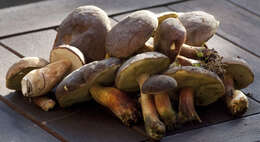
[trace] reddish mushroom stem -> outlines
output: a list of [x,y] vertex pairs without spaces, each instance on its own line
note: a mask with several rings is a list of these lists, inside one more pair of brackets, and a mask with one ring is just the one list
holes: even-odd
[[182,90],[181,88],[179,99],[179,113],[178,118],[181,123],[183,123],[187,121],[197,120],[198,122],[202,122],[200,118],[195,109],[194,104],[194,90],[191,88],[183,88]]
[[237,116],[239,116],[243,114],[247,111],[248,107],[248,100],[246,96],[243,92],[234,89],[234,81],[232,75],[228,74],[225,74],[223,82],[225,86],[225,100],[227,107],[232,115]]
[[[141,104],[142,112],[145,125],[146,132],[150,138],[157,140],[160,140],[165,134],[165,126],[160,120],[157,113],[155,104],[154,103],[154,99],[153,95],[147,94],[141,92],[140,102]],[[149,76],[150,75],[142,74],[137,80],[139,84],[139,86],[141,89],[144,82]]]
[[129,126],[133,123],[135,123],[137,122],[139,117],[139,113],[136,107],[136,103],[124,93],[121,91],[115,88],[111,87],[103,87],[99,85],[95,85],[91,87],[90,90],[91,95],[95,101],[104,106],[110,109],[125,125]]
[[204,47],[196,47],[192,48],[191,46],[183,45],[180,51],[180,55],[184,56],[185,57],[197,60],[199,60],[202,58],[199,56],[202,56],[203,50],[207,49]]
[[170,129],[173,128],[175,123],[176,123],[176,113],[172,107],[170,99],[167,93],[166,92],[162,92],[164,93],[161,93],[154,95],[154,100],[156,107],[157,110],[160,116],[163,120],[164,122]]

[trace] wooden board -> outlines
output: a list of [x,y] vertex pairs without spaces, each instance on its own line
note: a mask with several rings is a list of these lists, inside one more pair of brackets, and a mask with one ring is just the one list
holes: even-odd
[[260,16],[260,1],[258,0],[229,0],[227,1],[231,2],[236,5],[249,11],[258,16]]
[[260,47],[259,49],[260,42],[259,38],[260,32],[260,18],[236,6],[225,0],[217,0],[219,1],[211,0],[196,0],[192,1],[188,1],[184,3],[181,3],[168,6],[173,10],[185,12],[187,11],[200,10],[205,11],[212,14],[213,15],[220,21],[220,27],[217,31],[217,33],[240,46],[244,49],[249,51],[253,54],[258,55],[256,56],[260,57]]

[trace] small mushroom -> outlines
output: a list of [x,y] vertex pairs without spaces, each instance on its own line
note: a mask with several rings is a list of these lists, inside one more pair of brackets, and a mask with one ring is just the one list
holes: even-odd
[[168,128],[172,129],[176,122],[176,113],[172,107],[172,105],[170,99],[168,95],[168,92],[171,91],[177,87],[177,83],[176,80],[171,77],[164,75],[154,75],[145,81],[142,87],[142,92],[146,94],[153,94],[154,96],[154,100],[156,107],[157,110],[160,116]]
[[100,60],[104,59],[105,55],[105,40],[107,33],[111,28],[110,21],[106,13],[101,9],[95,6],[88,5],[86,6],[81,6],[77,8],[68,15],[62,22],[57,31],[56,39],[53,47],[55,48],[60,45],[67,44],[78,48],[84,55],[86,63],[96,60]]
[[227,65],[226,70],[223,81],[225,86],[225,98],[227,106],[232,115],[237,116],[244,114],[247,110],[248,108],[248,100],[246,96],[243,92],[239,90],[245,88],[254,81],[254,74],[251,68],[245,60],[238,58],[232,58],[228,57],[230,58],[223,58],[223,63]]
[[22,90],[23,95],[26,97],[33,97],[40,96],[45,94],[55,87],[64,77],[67,74],[83,65],[85,63],[84,60],[83,55],[77,48],[70,46],[66,45],[62,45],[58,47],[53,49],[52,50],[50,56],[51,63],[46,66],[42,68],[30,71],[27,75],[24,76],[21,82]]
[[162,53],[166,55],[170,58],[171,61],[174,61],[177,55],[178,55],[180,51],[182,46],[186,39],[186,30],[185,28],[179,20],[175,18],[168,18],[161,23],[158,29],[158,32],[155,33],[154,40],[154,44],[155,50]]
[[32,99],[33,103],[39,107],[43,110],[45,111],[49,111],[49,110],[54,108],[56,104],[56,102],[48,97],[46,96],[38,96],[40,97],[35,97]]
[[190,66],[176,66],[178,67],[173,67],[167,70],[164,74],[172,77],[176,79],[178,86],[175,90],[173,95],[178,93],[179,91],[179,109],[178,120],[182,123],[186,122],[187,121],[198,120],[196,121],[202,122],[201,121],[195,109],[194,103],[195,104],[201,106],[205,106],[210,104],[214,102],[224,95],[225,90],[222,82],[220,78],[214,73],[202,68]]
[[[151,75],[162,72],[168,68],[170,62],[168,57],[160,53],[156,52],[147,52],[139,54],[138,54],[132,57],[125,62],[119,69],[117,73],[115,83],[117,88],[121,90],[128,91],[138,91],[140,87],[141,88],[142,88],[143,84],[149,77]],[[154,105],[153,99],[152,95],[143,93],[141,89],[141,96],[140,99],[143,115],[144,120],[147,134],[150,137],[157,140],[163,137],[163,136],[165,132],[165,127],[161,121],[159,120],[158,115],[156,111],[156,107]]]
[[17,62],[12,65],[9,69],[6,75],[6,87],[13,90],[20,91],[21,89],[21,81],[24,76],[31,71],[35,69],[41,68],[47,65],[48,63],[47,61],[41,58],[37,57],[24,57]]
[[154,32],[158,25],[158,22],[156,16],[151,12],[146,10],[142,10],[133,13],[118,23],[109,31],[107,36],[106,39],[106,50],[108,54],[112,57],[113,56],[121,58],[126,58],[131,56],[144,46],[145,42],[151,37],[153,32]]
[[128,126],[132,123],[136,122],[138,118],[138,112],[135,106],[135,102],[129,98],[126,94],[115,88],[111,87],[105,87],[102,85],[107,85],[113,83],[115,76],[117,70],[121,64],[121,61],[116,58],[112,57],[107,59],[99,61],[95,61],[85,65],[78,69],[73,72],[65,78],[63,80],[57,87],[55,95],[61,107],[66,107],[70,106],[75,103],[77,103],[88,100],[92,97],[95,101],[104,106],[110,109],[123,123]]
[[203,47],[207,45],[204,43],[204,46],[202,47],[188,46],[190,45],[184,44],[183,45],[181,48],[180,55],[184,56],[185,57],[197,60],[200,60],[203,56],[203,52],[208,49],[205,47]]
[[187,33],[187,38],[185,43],[192,46],[201,46],[207,41],[215,34],[217,29],[219,25],[219,21],[216,20],[214,16],[208,13],[201,11],[191,11],[193,12],[179,13],[178,14],[178,18],[186,29]]

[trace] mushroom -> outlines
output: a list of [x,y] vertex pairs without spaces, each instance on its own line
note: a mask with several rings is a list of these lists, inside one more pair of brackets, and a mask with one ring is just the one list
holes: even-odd
[[119,69],[116,76],[115,83],[117,88],[124,91],[136,91],[141,90],[141,95],[140,99],[145,126],[147,134],[153,139],[159,140],[158,139],[162,138],[165,132],[165,127],[163,123],[159,120],[158,115],[155,108],[152,95],[148,94],[145,94],[141,89],[143,85],[144,81],[146,81],[149,77],[151,75],[162,72],[168,68],[170,62],[168,57],[160,53],[156,52],[146,52],[144,53],[138,54],[132,57],[125,62]]
[[228,66],[226,66],[226,72],[225,72],[223,81],[225,86],[225,99],[227,106],[232,115],[236,116],[244,114],[247,111],[248,107],[248,100],[246,96],[243,92],[239,90],[245,88],[254,81],[254,74],[251,68],[245,60],[238,58],[232,58],[228,57],[230,58],[223,58],[223,63]]
[[112,57],[107,59],[99,61],[95,61],[87,64],[76,70],[66,77],[62,81],[57,87],[55,95],[61,107],[66,107],[70,106],[75,103],[77,103],[88,100],[92,97],[95,101],[111,110],[124,124],[129,126],[132,123],[137,121],[138,117],[138,112],[135,106],[135,102],[131,99],[124,93],[117,89],[112,87],[107,87],[103,86],[113,83],[115,76],[117,70],[121,64],[121,61],[116,58]]
[[46,66],[42,68],[33,70],[28,73],[28,74],[24,76],[21,82],[22,90],[23,95],[26,97],[32,97],[41,96],[45,94],[55,87],[63,78],[66,74],[78,68],[83,65],[85,63],[83,54],[76,48],[71,46],[66,45],[62,45],[58,47],[51,50],[50,59],[51,63]]
[[131,56],[144,46],[145,42],[151,37],[153,32],[154,32],[158,25],[158,21],[155,15],[151,12],[147,10],[142,10],[133,13],[115,25],[108,33],[106,39],[106,50],[109,55],[109,56],[113,56],[121,58],[126,58]]
[[17,62],[12,65],[9,69],[6,75],[6,87],[10,89],[20,91],[21,89],[21,81],[24,76],[31,71],[35,69],[41,68],[47,65],[49,63],[46,60],[38,57],[24,57]]
[[198,120],[196,121],[202,122],[201,121],[195,109],[195,104],[201,106],[205,106],[210,104],[214,102],[224,95],[225,90],[222,82],[220,78],[216,74],[205,69],[199,67],[187,66],[176,66],[178,67],[173,67],[168,69],[164,74],[172,77],[176,79],[178,86],[176,90],[175,88],[174,94],[177,94],[179,91],[179,107],[178,122],[179,120],[181,124],[187,121]]
[[186,39],[186,30],[185,28],[179,20],[175,18],[168,18],[161,23],[158,29],[158,32],[155,33],[154,42],[154,46],[156,51],[160,52],[166,55],[170,58],[171,61],[174,61],[176,57],[179,53],[182,46]]
[[217,29],[219,25],[219,21],[216,20],[214,16],[208,13],[201,11],[191,11],[193,12],[179,13],[178,14],[178,18],[186,29],[187,33],[187,38],[185,43],[192,46],[201,46],[207,41],[215,34]]
[[172,129],[176,122],[176,113],[172,107],[170,99],[168,95],[168,93],[177,87],[177,83],[176,80],[171,77],[164,75],[154,75],[145,81],[142,87],[142,92],[146,94],[153,94],[154,96],[154,100],[156,107],[157,110],[160,116],[168,128]]
[[68,15],[62,22],[57,31],[55,42],[53,47],[55,48],[60,45],[65,44],[67,44],[78,48],[84,55],[86,63],[96,60],[100,60],[104,59],[105,55],[105,40],[107,33],[111,28],[110,21],[106,13],[101,9],[95,6],[87,5],[89,6],[81,6],[77,8]]
[[[47,61],[41,58],[37,57],[25,57],[20,60],[12,65],[9,69],[6,75],[6,87],[17,91],[21,91],[21,81],[24,76],[31,71],[35,69],[41,68],[47,65],[48,63]],[[40,107],[42,110],[47,111],[50,109],[54,108],[55,104],[56,104],[55,101],[50,98],[46,96],[39,96],[41,97],[36,97],[32,99],[33,103]]]
[[201,60],[201,59],[203,56],[203,52],[204,52],[208,49],[205,47],[207,47],[205,43],[203,43],[205,44],[201,47],[190,46],[186,44],[182,44],[184,45],[181,47],[180,55],[184,56],[185,57],[197,60]]

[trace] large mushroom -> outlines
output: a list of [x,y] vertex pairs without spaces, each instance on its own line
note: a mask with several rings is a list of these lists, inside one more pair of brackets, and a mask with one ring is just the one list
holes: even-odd
[[141,97],[140,97],[143,116],[145,124],[146,131],[149,136],[154,139],[161,139],[165,132],[165,127],[161,121],[159,120],[157,112],[154,104],[152,95],[143,93],[141,89],[143,85],[143,84],[149,77],[151,75],[162,72],[168,68],[170,62],[168,57],[160,53],[156,52],[147,52],[139,54],[138,54],[132,57],[125,62],[119,69],[117,73],[115,83],[117,88],[121,90],[128,91],[138,91],[140,87],[141,93]]
[[169,129],[173,128],[176,122],[176,113],[172,107],[172,105],[170,99],[168,95],[168,92],[172,91],[177,87],[177,83],[176,80],[171,77],[164,75],[154,75],[145,81],[142,87],[142,92],[146,94],[153,94],[154,96],[154,101],[158,112],[161,118]]
[[[41,68],[47,65],[48,63],[46,60],[38,57],[24,57],[17,62],[12,65],[9,69],[6,75],[6,87],[13,90],[20,91],[21,91],[21,81],[23,77],[31,71],[35,69]],[[43,109],[41,110],[47,111],[50,109],[54,108],[55,104],[56,104],[55,101],[50,98],[46,96],[42,97],[41,95],[40,97],[36,97],[32,99],[32,102],[41,108]]]
[[155,50],[162,53],[166,55],[170,58],[171,61],[174,61],[176,57],[179,53],[182,46],[186,39],[186,30],[185,28],[179,20],[175,18],[169,18],[165,20],[159,25],[158,32],[155,33],[154,38],[154,46]]
[[131,56],[144,46],[146,41],[151,37],[153,32],[154,32],[158,25],[158,21],[155,15],[151,12],[147,10],[142,10],[133,13],[115,25],[108,33],[106,39],[106,50],[108,54],[112,57],[113,56],[121,58],[126,58]]
[[61,107],[66,107],[70,106],[75,103],[77,103],[88,100],[92,97],[95,101],[111,110],[124,124],[129,125],[132,123],[137,121],[138,117],[138,112],[135,106],[135,102],[129,98],[126,94],[115,88],[111,87],[105,87],[102,85],[109,85],[114,82],[115,76],[117,70],[121,64],[121,61],[116,58],[112,57],[107,59],[99,61],[95,61],[87,64],[76,70],[69,75],[65,78],[63,80],[57,87],[55,95]]
[[168,69],[164,74],[172,77],[175,78],[178,83],[178,87],[177,88],[174,92],[176,95],[179,91],[179,111],[178,120],[182,123],[188,121],[196,120],[200,122],[202,122],[201,121],[195,109],[195,104],[201,106],[205,106],[210,104],[214,102],[224,95],[225,90],[222,82],[220,78],[216,74],[205,69],[199,67],[187,66],[176,66],[178,67],[173,67]]
[[191,11],[193,12],[178,13],[178,18],[186,29],[187,33],[187,38],[185,43],[189,45],[196,46],[201,46],[207,41],[215,34],[217,29],[219,25],[219,21],[216,20],[214,16],[208,13],[201,11]]
[[246,61],[240,58],[234,58],[228,57],[230,58],[223,58],[223,62],[226,66],[226,70],[223,81],[225,86],[225,98],[227,106],[232,115],[236,116],[244,114],[248,108],[248,100],[246,96],[243,92],[239,90],[245,88],[254,81],[254,74],[251,68]]
[[89,6],[81,6],[77,8],[68,15],[62,22],[57,31],[57,34],[55,42],[53,47],[55,48],[60,45],[65,44],[66,44],[77,47],[84,55],[86,63],[90,62],[91,61],[100,60],[104,58],[105,56],[105,40],[107,33],[111,28],[110,21],[106,13],[101,9],[95,6],[87,5]]
[[67,74],[80,67],[85,63],[84,59],[84,55],[76,48],[71,46],[66,45],[62,45],[58,47],[51,50],[50,59],[51,63],[46,66],[42,68],[33,70],[23,77],[21,84],[22,92],[25,97],[32,97],[41,96],[45,94],[55,87],[64,77]]

